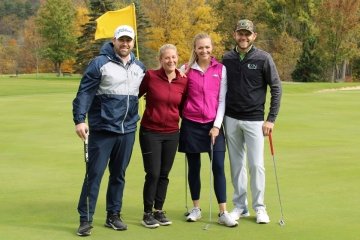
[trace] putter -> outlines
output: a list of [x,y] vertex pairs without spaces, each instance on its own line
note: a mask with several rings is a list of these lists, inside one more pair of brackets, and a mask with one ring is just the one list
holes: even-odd
[[186,216],[186,217],[190,214],[188,208],[188,200],[187,202],[188,197],[187,195],[188,191],[187,186],[188,188],[188,179],[187,162],[188,162],[186,154],[185,155],[185,203],[186,213],[185,211],[184,216]]
[[285,224],[282,205],[280,194],[278,179],[277,174],[276,165],[275,161],[274,150],[272,138],[272,134],[270,131],[269,138],[270,148],[273,161],[273,163],[275,175],[276,182],[277,188],[278,197],[280,206],[281,213],[281,217],[279,221],[279,225],[282,226],[286,225]]
[[89,187],[88,170],[88,160],[89,162],[88,155],[88,139],[85,139],[84,144],[84,156],[85,160],[86,168],[85,178],[87,191],[86,194],[87,214],[87,219],[89,223],[90,221],[89,204]]
[[210,181],[209,184],[210,187],[209,192],[209,223],[208,223],[204,226],[203,230],[208,230],[210,226],[210,224],[212,220],[212,187],[212,173],[213,155],[213,144],[211,143],[210,159],[209,176]]

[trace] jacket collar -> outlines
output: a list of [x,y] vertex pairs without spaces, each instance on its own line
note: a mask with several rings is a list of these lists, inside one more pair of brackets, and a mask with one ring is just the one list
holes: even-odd
[[[218,65],[220,63],[214,58],[216,57],[211,57],[210,63],[208,68]],[[200,70],[202,71],[197,62],[195,62],[191,67],[191,68],[196,70]]]
[[[251,46],[246,53],[247,54],[252,52],[257,48],[253,45],[251,45]],[[240,53],[238,50],[238,49],[237,45],[236,45],[233,50],[235,52],[238,54]]]
[[[159,70],[158,68],[159,73],[161,77],[162,78],[168,80],[165,70],[164,70],[161,66]],[[179,70],[177,69],[175,69],[176,77],[173,79],[175,80],[179,78],[181,76]]]

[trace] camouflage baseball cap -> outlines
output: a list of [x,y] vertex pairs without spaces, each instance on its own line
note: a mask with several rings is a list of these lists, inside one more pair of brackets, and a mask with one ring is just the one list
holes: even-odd
[[236,25],[235,31],[236,31],[243,30],[241,29],[247,30],[253,33],[255,32],[255,27],[252,21],[251,21],[247,19],[242,19],[238,21]]

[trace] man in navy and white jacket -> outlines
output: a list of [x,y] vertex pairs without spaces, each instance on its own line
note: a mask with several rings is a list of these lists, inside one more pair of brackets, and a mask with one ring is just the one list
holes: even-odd
[[[104,44],[99,55],[91,61],[81,80],[77,95],[73,102],[73,118],[77,135],[83,140],[88,139],[88,176],[84,181],[78,205],[78,211],[80,215],[80,224],[77,234],[81,236],[87,236],[91,234],[92,222],[102,177],[107,166],[110,173],[106,198],[106,205],[107,215],[105,226],[117,230],[126,230],[127,226],[120,217],[125,179],[125,172],[130,160],[135,138],[135,134],[138,118],[138,99],[139,87],[145,73],[145,67],[140,61],[136,60],[132,50],[134,46],[135,32],[130,26],[123,25],[116,28],[113,40]],[[88,119],[89,128],[86,123],[86,115]]]

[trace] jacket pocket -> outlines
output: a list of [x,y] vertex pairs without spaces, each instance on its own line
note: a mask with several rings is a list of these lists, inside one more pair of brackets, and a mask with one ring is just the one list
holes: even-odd
[[104,123],[111,125],[120,126],[124,118],[127,113],[127,98],[124,96],[102,96],[101,99],[101,118],[103,119]]

